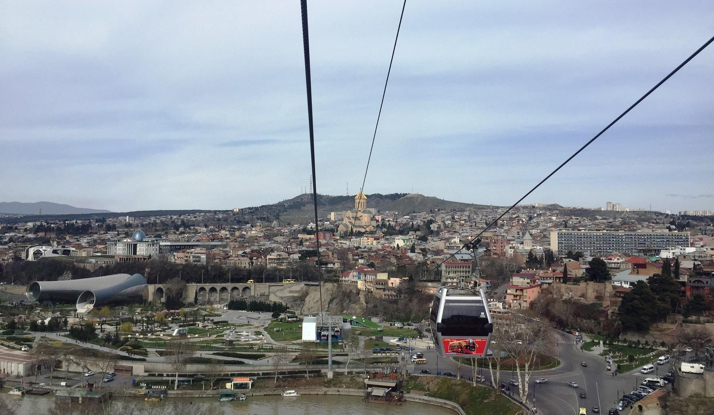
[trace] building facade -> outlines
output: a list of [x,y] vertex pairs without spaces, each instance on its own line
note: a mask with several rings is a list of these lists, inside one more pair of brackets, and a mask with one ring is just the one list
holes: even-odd
[[442,273],[441,282],[447,285],[457,285],[462,277],[466,279],[467,282],[470,282],[469,278],[471,277],[472,269],[472,262],[468,261],[448,261],[443,263],[441,269]]
[[551,249],[561,256],[569,251],[588,253],[592,255],[602,254],[603,255],[615,252],[630,255],[635,255],[651,249],[665,249],[670,247],[690,245],[690,234],[686,232],[624,232],[602,231],[571,231],[559,230],[550,232],[550,239]]

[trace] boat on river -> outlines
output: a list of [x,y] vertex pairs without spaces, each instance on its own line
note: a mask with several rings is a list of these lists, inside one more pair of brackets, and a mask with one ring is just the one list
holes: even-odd
[[287,390],[282,393],[283,398],[284,397],[296,397],[301,396],[294,390]]
[[9,395],[22,396],[25,394],[25,391],[23,387],[21,386],[15,386],[13,389],[8,392]]
[[231,391],[223,391],[219,392],[219,402],[227,402],[234,401],[236,398],[236,393]]

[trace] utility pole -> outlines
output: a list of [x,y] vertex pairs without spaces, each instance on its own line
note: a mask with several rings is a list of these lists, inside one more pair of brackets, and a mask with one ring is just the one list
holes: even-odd
[[[333,377],[332,364],[332,321],[328,311],[329,326],[328,333],[328,371],[327,376],[329,380]],[[324,320],[324,315],[323,318]]]
[[229,268],[229,284],[231,284],[231,268]]
[[201,274],[201,284],[204,284],[204,271],[202,271]]

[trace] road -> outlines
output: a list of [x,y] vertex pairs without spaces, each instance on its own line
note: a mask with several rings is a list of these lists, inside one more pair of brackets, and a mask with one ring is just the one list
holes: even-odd
[[[585,407],[591,414],[593,406],[598,406],[601,412],[606,414],[609,409],[614,408],[619,397],[636,389],[645,377],[662,375],[670,369],[670,365],[655,365],[657,372],[646,376],[636,371],[616,376],[606,370],[606,363],[604,358],[592,352],[581,351],[580,346],[575,344],[575,336],[557,330],[556,334],[558,344],[557,355],[562,365],[552,370],[535,371],[530,379],[528,401],[537,407],[539,413],[548,415],[577,414],[580,407]],[[418,373],[423,369],[429,370],[432,374],[448,372],[456,374],[459,366],[451,359],[438,358],[434,349],[423,352],[428,364],[409,367],[410,373]],[[461,379],[470,379],[474,376],[472,367],[461,365]],[[500,377],[501,383],[507,383],[512,377],[511,371],[502,371]],[[486,384],[490,384],[489,369],[477,369],[478,373],[486,377]],[[535,378],[547,377],[548,383],[535,385]],[[574,382],[578,384],[577,388],[568,387],[568,382]],[[517,395],[517,387],[511,386],[513,396]],[[581,392],[585,392],[585,398],[580,397]],[[586,367],[581,366],[582,362],[587,363]]]

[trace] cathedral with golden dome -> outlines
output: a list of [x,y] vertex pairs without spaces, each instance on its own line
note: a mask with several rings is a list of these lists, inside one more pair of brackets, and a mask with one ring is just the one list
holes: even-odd
[[355,197],[355,209],[346,213],[342,223],[338,226],[338,232],[342,234],[348,234],[353,232],[358,233],[367,233],[375,231],[377,223],[372,210],[367,208],[367,198],[361,190]]

